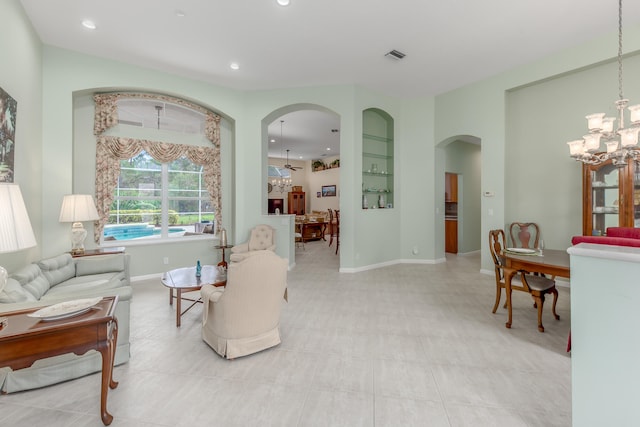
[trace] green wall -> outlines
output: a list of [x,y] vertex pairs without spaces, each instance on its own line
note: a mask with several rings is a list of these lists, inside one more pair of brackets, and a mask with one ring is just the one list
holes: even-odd
[[[481,197],[481,234],[485,237],[490,229],[506,227],[509,222],[527,219],[541,223],[546,246],[561,249],[569,247],[571,235],[580,234],[582,224],[580,166],[568,157],[567,141],[583,135],[586,129],[584,115],[610,107],[617,98],[617,73],[610,63],[617,53],[617,34],[610,34],[574,48],[563,51],[538,61],[438,96],[436,100],[435,121],[435,140],[439,143],[461,135],[470,135],[481,139],[482,175],[482,191],[494,191],[495,197]],[[637,60],[629,57],[625,65],[627,91],[626,96],[640,103],[640,92],[636,83],[631,81],[638,70]],[[625,28],[626,51],[633,52],[640,49],[640,26]],[[493,267],[488,250],[486,239],[482,238],[482,270],[492,274]],[[445,175],[436,170],[436,180]],[[436,188],[443,186],[436,181]]]
[[[577,234],[581,223],[579,165],[568,158],[565,141],[584,133],[583,114],[610,106],[615,98],[616,75],[609,76],[610,64],[601,64],[615,56],[616,38],[613,34],[435,97],[401,100],[351,85],[243,92],[173,75],[48,46],[41,46],[17,0],[1,2],[0,12],[5,22],[0,29],[0,53],[5,60],[0,70],[0,85],[18,100],[17,167],[16,180],[22,188],[40,246],[20,254],[0,255],[0,262],[11,270],[41,256],[52,256],[68,249],[68,224],[59,224],[57,214],[63,195],[88,190],[93,178],[91,154],[84,156],[79,144],[91,144],[93,138],[77,119],[91,109],[85,97],[95,90],[126,89],[159,92],[190,99],[220,113],[224,118],[224,155],[231,160],[224,165],[224,224],[234,242],[245,240],[250,228],[261,221],[278,226],[281,255],[293,257],[290,222],[266,217],[266,126],[280,115],[298,109],[316,108],[331,111],[341,116],[340,208],[342,225],[340,258],[342,271],[355,271],[396,262],[430,263],[444,261],[443,202],[446,143],[471,138],[480,141],[481,191],[493,191],[496,196],[480,198],[480,238],[483,258],[482,269],[492,271],[484,237],[489,229],[503,227],[510,221],[527,218],[541,222],[550,247],[566,247],[571,234]],[[360,207],[362,179],[362,110],[374,107],[385,111],[394,119],[396,155],[394,209],[363,211]],[[135,275],[155,274],[167,268],[159,263],[168,251],[177,254],[173,265],[190,265],[195,257],[218,257],[210,242],[131,247]],[[627,51],[640,49],[640,27],[625,29]],[[627,66],[627,82],[639,68],[634,57]],[[627,87],[628,97],[640,101],[635,82]]]
[[[42,187],[43,174],[41,168],[43,162],[42,149],[42,76],[41,44],[37,35],[33,30],[18,0],[0,1],[0,15],[2,23],[0,30],[0,87],[17,101],[17,108],[15,142],[15,159],[14,182],[19,185],[27,208],[38,246],[15,253],[0,254],[0,264],[10,272],[31,261],[39,259],[43,237],[42,220],[43,212],[42,195]],[[57,204],[58,211],[61,204]]]

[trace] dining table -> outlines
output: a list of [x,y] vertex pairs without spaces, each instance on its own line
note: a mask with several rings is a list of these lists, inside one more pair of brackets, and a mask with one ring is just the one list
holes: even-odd
[[525,271],[529,273],[537,273],[549,276],[556,277],[570,278],[570,256],[566,250],[546,249],[542,251],[536,250],[530,253],[518,252],[512,252],[507,249],[503,251],[506,269],[505,276],[505,285],[508,315],[507,328],[511,328],[512,322],[512,314],[511,293],[512,295],[511,281],[514,275],[519,271]]

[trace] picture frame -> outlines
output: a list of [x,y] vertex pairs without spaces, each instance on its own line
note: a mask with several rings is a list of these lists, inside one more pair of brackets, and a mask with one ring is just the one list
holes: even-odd
[[328,185],[326,186],[322,186],[322,197],[335,197],[337,194],[336,189],[336,185]]
[[15,141],[16,116],[17,112],[17,101],[0,87],[0,182],[5,183],[10,183],[14,182],[14,163]]
[[322,193],[321,192],[317,192],[317,198],[320,198]]

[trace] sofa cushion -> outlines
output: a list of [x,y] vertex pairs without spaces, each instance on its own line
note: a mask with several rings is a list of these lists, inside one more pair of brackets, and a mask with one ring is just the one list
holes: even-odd
[[108,256],[92,257],[84,257],[77,259],[76,266],[76,276],[80,276],[97,274],[120,271],[125,271],[125,257],[121,255],[106,255]]
[[72,257],[69,253],[67,253],[51,258],[42,260],[37,263],[43,274],[49,282],[51,287],[52,287],[75,276],[76,272],[75,264]]
[[24,289],[18,281],[13,278],[9,278],[6,285],[4,289],[0,294],[0,303],[6,303],[29,302],[36,301],[36,299],[31,293]]
[[30,293],[38,300],[49,290],[50,286],[49,282],[42,272],[37,264],[31,264],[23,268],[12,274],[11,277],[19,282],[21,287]]

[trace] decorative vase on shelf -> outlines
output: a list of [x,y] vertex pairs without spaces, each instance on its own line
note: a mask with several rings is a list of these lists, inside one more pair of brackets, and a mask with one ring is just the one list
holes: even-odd
[[363,194],[362,197],[362,208],[364,209],[368,209],[368,203],[367,198],[365,194]]
[[378,198],[378,205],[380,208],[384,208],[386,204],[385,203],[385,198],[383,194],[380,194]]
[[196,277],[201,277],[201,265],[200,260],[197,261],[196,270]]

